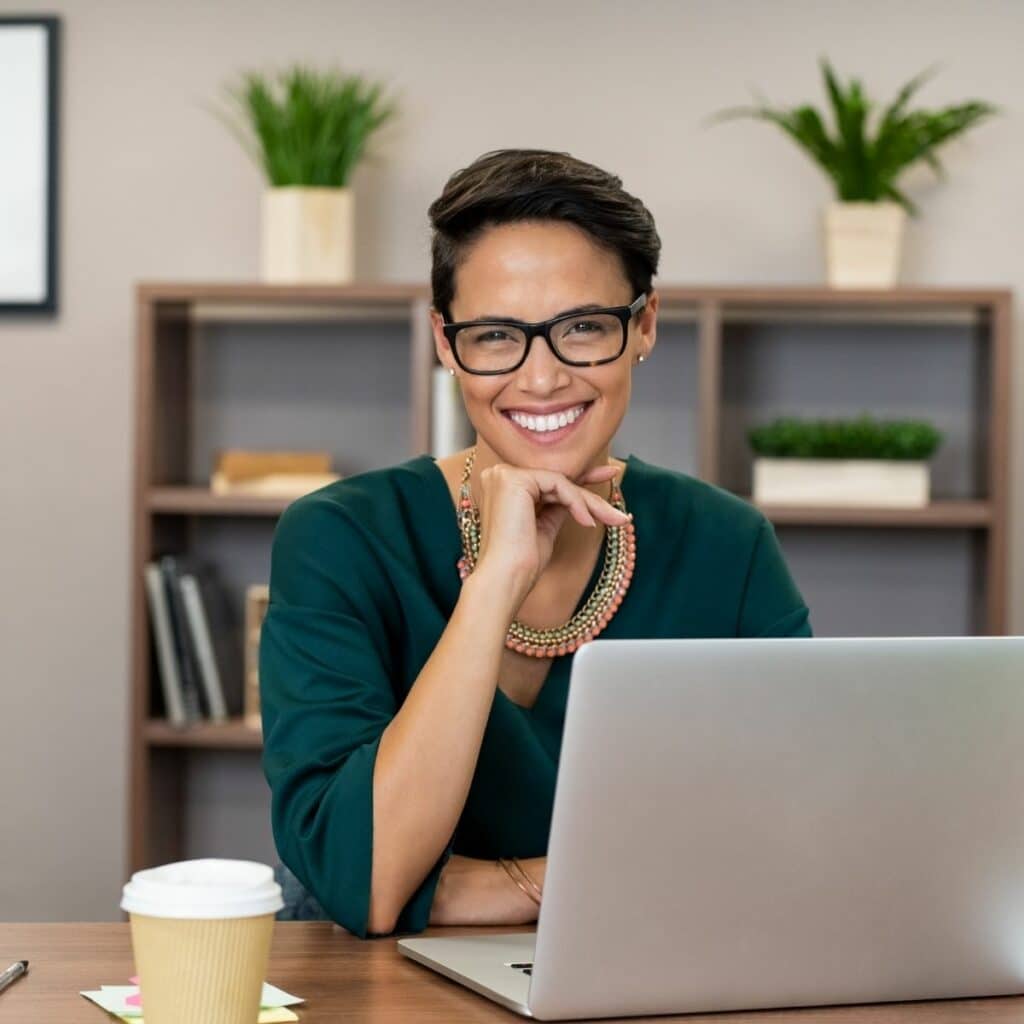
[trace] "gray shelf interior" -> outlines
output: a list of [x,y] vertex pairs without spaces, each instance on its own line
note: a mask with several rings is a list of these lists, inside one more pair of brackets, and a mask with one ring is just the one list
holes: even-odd
[[258,753],[251,750],[231,751],[190,750],[181,754],[186,760],[185,768],[184,845],[183,857],[188,859],[208,857],[248,858],[274,865],[279,859],[274,846],[270,821],[270,792],[260,769]]
[[721,483],[731,489],[750,494],[752,457],[745,435],[748,428],[782,416],[837,418],[868,414],[887,419],[926,418],[946,435],[932,462],[932,489],[934,498],[978,498],[986,495],[983,453],[987,446],[984,425],[989,403],[980,389],[986,378],[987,347],[978,339],[977,328],[964,324],[881,324],[775,324],[726,326],[723,350],[723,392],[721,446]]
[[335,470],[345,476],[397,462],[409,457],[410,427],[410,366],[407,322],[347,321],[343,323],[220,323],[203,325],[196,350],[194,435],[189,465],[190,483],[207,484],[220,448],[327,450],[331,453]]
[[649,360],[633,368],[631,405],[614,439],[613,454],[620,457],[635,454],[647,462],[691,474],[697,473],[697,413],[698,391],[697,336],[694,324],[670,322],[658,326],[657,343]]
[[968,530],[935,529],[800,527],[788,526],[775,529],[791,572],[809,607],[815,636],[945,636],[979,632],[983,618],[982,563],[976,534]]

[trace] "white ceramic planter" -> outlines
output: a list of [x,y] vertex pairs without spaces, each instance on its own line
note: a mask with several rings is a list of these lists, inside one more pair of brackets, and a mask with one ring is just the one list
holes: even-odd
[[753,497],[755,502],[768,505],[839,506],[917,508],[927,506],[930,499],[930,468],[928,463],[890,460],[864,460],[777,458],[758,458],[754,460]]
[[826,207],[824,219],[828,285],[837,288],[887,288],[895,286],[898,280],[906,213],[903,207],[893,201],[878,202],[835,202]]
[[308,283],[333,284],[352,282],[354,269],[354,203],[351,188],[303,187],[268,188],[263,194],[262,207],[261,273],[263,282],[287,284]]

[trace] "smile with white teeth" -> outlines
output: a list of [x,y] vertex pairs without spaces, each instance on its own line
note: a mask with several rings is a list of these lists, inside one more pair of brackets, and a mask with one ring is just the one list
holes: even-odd
[[526,414],[516,411],[510,411],[507,415],[518,425],[533,432],[545,432],[557,430],[574,422],[583,412],[585,408],[585,403],[575,407],[555,414],[535,416]]

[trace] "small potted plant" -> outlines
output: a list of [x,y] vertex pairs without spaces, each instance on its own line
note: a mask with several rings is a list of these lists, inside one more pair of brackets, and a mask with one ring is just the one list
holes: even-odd
[[363,156],[370,136],[397,112],[394,103],[384,100],[381,85],[367,82],[363,77],[332,71],[321,73],[296,65],[273,76],[247,72],[239,85],[228,88],[233,112],[221,115],[265,174],[269,186],[263,193],[262,207],[261,271],[263,281],[278,283],[344,283],[352,280],[354,271],[354,203],[349,178]]
[[917,420],[879,421],[865,415],[849,420],[804,420],[786,417],[748,431],[747,438],[756,456],[753,468],[753,500],[764,505],[839,506],[921,508],[930,502],[930,468],[927,461],[941,444],[942,434],[929,423]]
[[896,183],[903,173],[923,161],[941,178],[945,175],[936,150],[998,110],[995,106],[977,99],[936,110],[907,109],[912,96],[935,70],[929,69],[910,80],[878,117],[873,131],[869,123],[875,104],[867,97],[859,80],[853,78],[847,86],[840,83],[826,58],[820,64],[834,120],[831,132],[826,126],[824,116],[810,104],[778,109],[762,101],[756,106],[725,109],[712,117],[712,122],[744,117],[773,122],[807,152],[834,184],[837,199],[826,208],[824,220],[828,284],[838,288],[892,287],[898,279],[903,232],[907,214],[917,215],[917,208]]

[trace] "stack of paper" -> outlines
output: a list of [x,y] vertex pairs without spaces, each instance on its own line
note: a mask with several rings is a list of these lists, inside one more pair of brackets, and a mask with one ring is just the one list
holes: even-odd
[[[84,991],[80,994],[91,1000],[108,1012],[131,1024],[145,1024],[137,978],[131,978],[132,985],[116,986],[105,985],[94,991]],[[257,1024],[281,1024],[299,1020],[298,1016],[286,1007],[302,1003],[303,999],[289,994],[268,983],[264,983],[260,1002],[261,1006]]]

